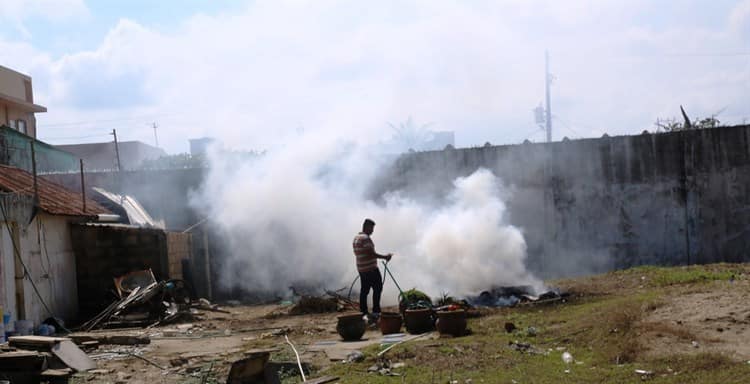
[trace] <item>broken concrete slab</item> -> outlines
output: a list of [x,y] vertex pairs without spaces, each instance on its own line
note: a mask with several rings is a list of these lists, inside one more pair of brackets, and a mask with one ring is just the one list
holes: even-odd
[[54,355],[70,368],[80,372],[94,369],[98,366],[93,360],[70,340],[63,340],[52,346],[51,351]]

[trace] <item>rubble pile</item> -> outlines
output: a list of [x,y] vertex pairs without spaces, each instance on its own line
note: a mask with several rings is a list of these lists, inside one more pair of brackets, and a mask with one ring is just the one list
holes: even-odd
[[[104,328],[142,327],[157,324],[162,324],[184,320],[193,320],[191,309],[192,302],[182,280],[169,280],[157,282],[150,270],[133,272],[129,274],[115,279],[115,286],[120,299],[112,303],[100,313],[79,327],[82,331],[89,331],[93,329]],[[205,308],[207,304],[199,301],[198,305]]]
[[76,372],[84,372],[96,368],[96,363],[80,349],[70,339],[66,338],[39,336],[14,336],[9,339],[8,345],[0,353],[0,370],[4,378],[15,384],[32,383],[38,383],[43,381],[56,382],[66,382],[69,377]]

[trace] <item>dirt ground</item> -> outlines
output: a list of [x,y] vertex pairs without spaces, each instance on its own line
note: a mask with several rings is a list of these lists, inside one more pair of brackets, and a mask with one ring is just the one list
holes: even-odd
[[[169,383],[200,382],[206,377],[207,382],[225,382],[231,363],[243,357],[246,351],[257,349],[276,349],[270,360],[280,362],[295,362],[294,354],[283,337],[284,332],[300,352],[302,361],[309,363],[318,371],[332,364],[324,352],[310,347],[315,342],[337,340],[336,317],[341,313],[302,315],[294,316],[288,314],[289,306],[275,305],[221,307],[230,314],[203,311],[200,316],[206,320],[183,324],[177,324],[149,329],[117,330],[103,330],[95,333],[138,336],[148,335],[152,341],[149,345],[129,346],[100,345],[97,349],[86,352],[99,364],[97,370],[77,374],[72,382],[101,383]],[[363,338],[374,340],[381,337],[379,332],[369,329]],[[137,355],[149,360],[141,359],[132,355]]]
[[686,292],[673,292],[664,299],[664,303],[642,320],[641,327],[644,331],[641,337],[644,344],[648,346],[650,355],[655,356],[671,353],[683,353],[688,354],[709,351],[726,353],[738,360],[750,361],[750,305],[748,301],[750,289],[750,281],[743,280],[733,282],[719,281],[697,290],[693,289]]
[[[337,313],[292,316],[288,314],[290,306],[276,305],[224,307],[230,313],[202,312],[200,321],[145,329],[101,331],[108,333],[151,336],[151,344],[138,346],[114,346],[104,345],[86,352],[98,362],[98,370],[74,375],[73,383],[178,383],[225,382],[231,362],[243,357],[248,350],[274,348],[270,361],[293,362],[296,358],[282,336],[285,332],[301,353],[302,360],[313,365],[313,377],[323,376],[329,368],[342,363],[331,359],[319,346],[339,339],[335,329]],[[719,352],[738,362],[750,361],[750,286],[749,271],[743,271],[737,279],[708,281],[695,284],[655,284],[653,276],[645,276],[638,273],[621,273],[561,281],[556,285],[575,293],[566,305],[575,305],[576,300],[587,301],[657,292],[646,308],[642,308],[633,333],[646,356],[655,357],[679,354],[696,355],[706,352]],[[514,309],[488,310],[476,325],[501,323]],[[372,328],[365,335],[365,339],[376,341],[383,336]],[[489,330],[477,329],[479,335]],[[437,340],[438,347],[445,341]]]

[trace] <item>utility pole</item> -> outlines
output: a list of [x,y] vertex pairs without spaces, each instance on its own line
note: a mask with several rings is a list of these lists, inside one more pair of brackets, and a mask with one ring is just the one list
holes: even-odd
[[117,165],[117,169],[119,173],[121,170],[121,164],[119,150],[116,132],[115,128],[114,130],[113,128],[112,133],[114,137],[114,142],[116,155]]
[[546,134],[547,142],[551,142],[552,130],[552,120],[550,94],[550,86],[552,78],[551,74],[549,72],[549,56],[548,51],[545,51],[545,86],[546,108]]
[[153,130],[154,130],[155,145],[158,149],[159,146],[157,132],[158,124],[157,126],[156,122],[153,122],[152,125]]

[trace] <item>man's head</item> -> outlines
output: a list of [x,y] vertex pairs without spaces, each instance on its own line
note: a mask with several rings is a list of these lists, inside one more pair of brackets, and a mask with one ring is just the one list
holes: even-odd
[[372,234],[374,230],[375,223],[372,219],[366,218],[363,223],[362,228],[362,232],[368,235]]

